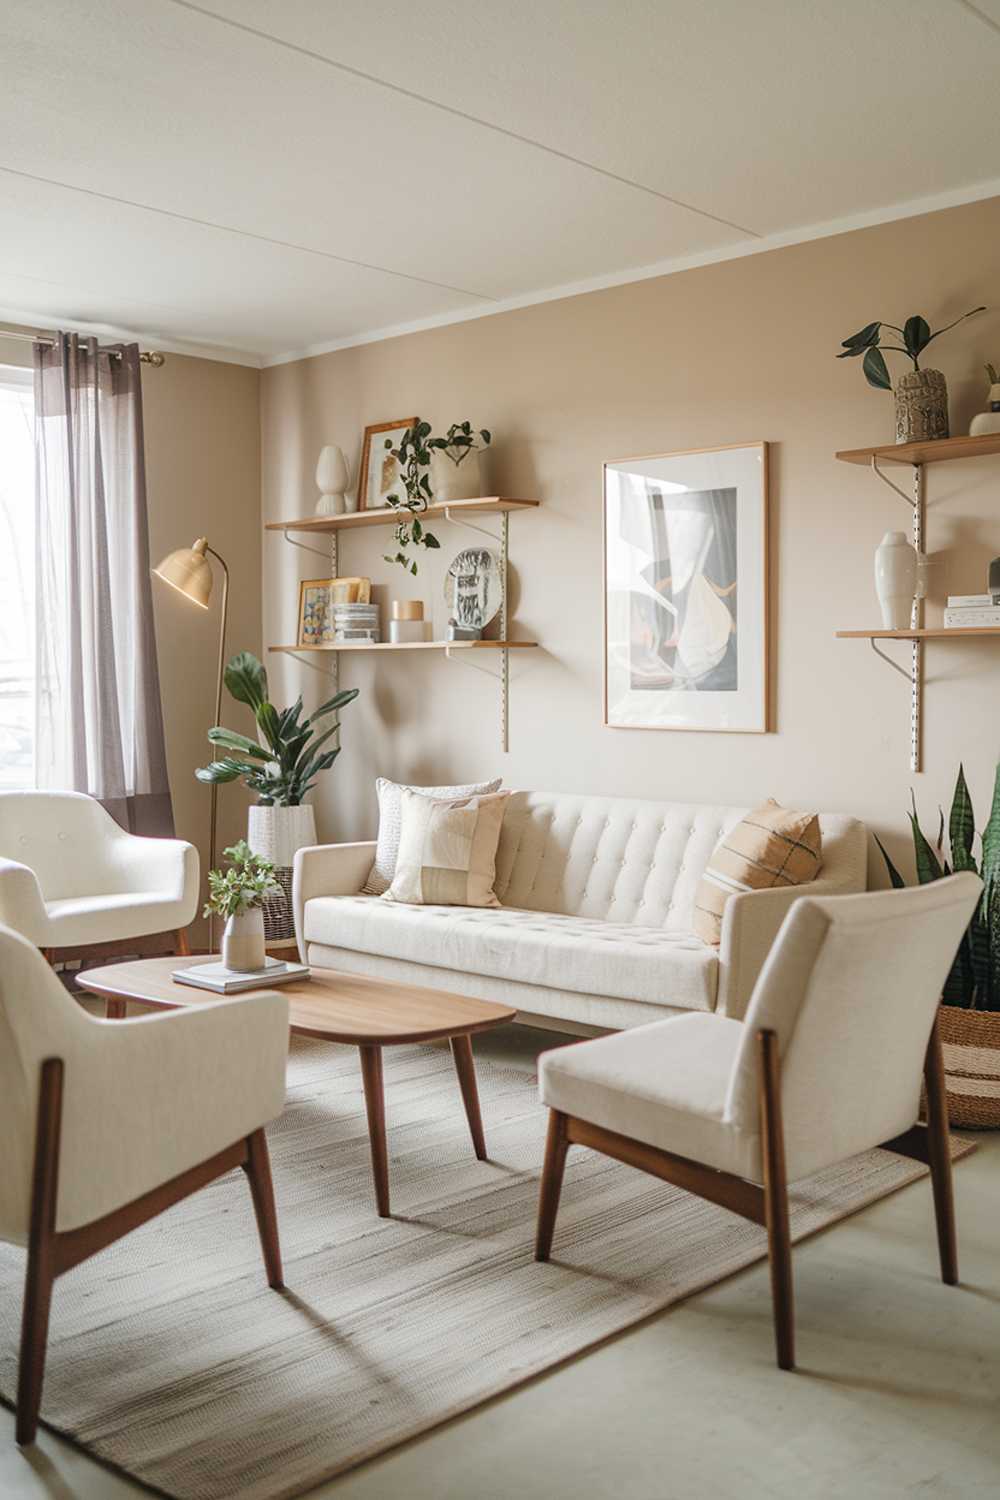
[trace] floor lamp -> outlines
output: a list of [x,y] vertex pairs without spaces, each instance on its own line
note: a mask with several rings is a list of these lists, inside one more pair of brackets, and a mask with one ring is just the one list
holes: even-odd
[[[175,550],[165,557],[153,570],[154,574],[201,608],[208,609],[215,577],[205,554],[213,556],[222,569],[223,584],[214,725],[219,725],[221,717],[223,676],[225,661],[225,640],[228,610],[229,570],[223,557],[209,546],[205,537],[196,539],[192,547]],[[210,816],[209,870],[216,867],[218,785],[213,783],[211,787]],[[209,913],[209,949],[214,951],[214,917]]]

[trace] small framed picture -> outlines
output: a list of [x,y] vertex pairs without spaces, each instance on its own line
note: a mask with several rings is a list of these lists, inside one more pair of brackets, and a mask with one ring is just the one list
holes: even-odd
[[298,635],[297,642],[298,646],[319,646],[332,644],[334,640],[333,605],[341,603],[369,603],[371,596],[371,579],[359,577],[301,580],[300,587]]
[[385,509],[387,495],[395,490],[401,494],[402,478],[397,460],[392,456],[391,449],[398,447],[407,429],[417,422],[416,416],[365,426],[358,485],[358,509]]

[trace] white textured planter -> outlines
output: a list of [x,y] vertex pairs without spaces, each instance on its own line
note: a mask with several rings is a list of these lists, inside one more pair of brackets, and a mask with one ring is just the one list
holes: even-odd
[[291,867],[297,849],[313,845],[317,843],[314,810],[310,803],[289,807],[255,805],[249,809],[248,828],[248,843],[252,852],[271,861],[278,868]]
[[881,609],[884,629],[909,629],[912,619],[912,608],[917,586],[918,561],[916,551],[902,532],[887,532],[875,552],[875,586]]
[[456,464],[447,454],[447,450],[435,449],[431,450],[430,481],[434,502],[443,502],[479,497],[482,492],[482,470],[480,449],[473,448],[467,451],[460,464]]
[[225,967],[237,971],[248,972],[263,969],[266,959],[265,936],[263,911],[258,907],[235,914],[227,919],[222,938],[222,961]]

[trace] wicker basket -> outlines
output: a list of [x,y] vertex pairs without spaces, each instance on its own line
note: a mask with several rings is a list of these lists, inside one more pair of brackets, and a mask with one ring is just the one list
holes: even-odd
[[1000,1128],[1000,1012],[976,1011],[948,1005],[939,1007],[938,1021],[944,1056],[950,1123],[955,1126],[981,1129]]

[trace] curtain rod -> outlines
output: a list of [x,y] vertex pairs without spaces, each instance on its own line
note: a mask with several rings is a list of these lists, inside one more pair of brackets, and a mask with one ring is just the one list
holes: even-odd
[[[55,346],[56,340],[53,335],[46,333],[29,333],[10,331],[0,329],[0,339],[9,339],[26,342],[47,344],[51,347]],[[139,355],[140,362],[158,368],[165,364],[165,355],[158,351],[142,351]],[[117,358],[121,358],[120,352],[113,350],[102,350]]]

